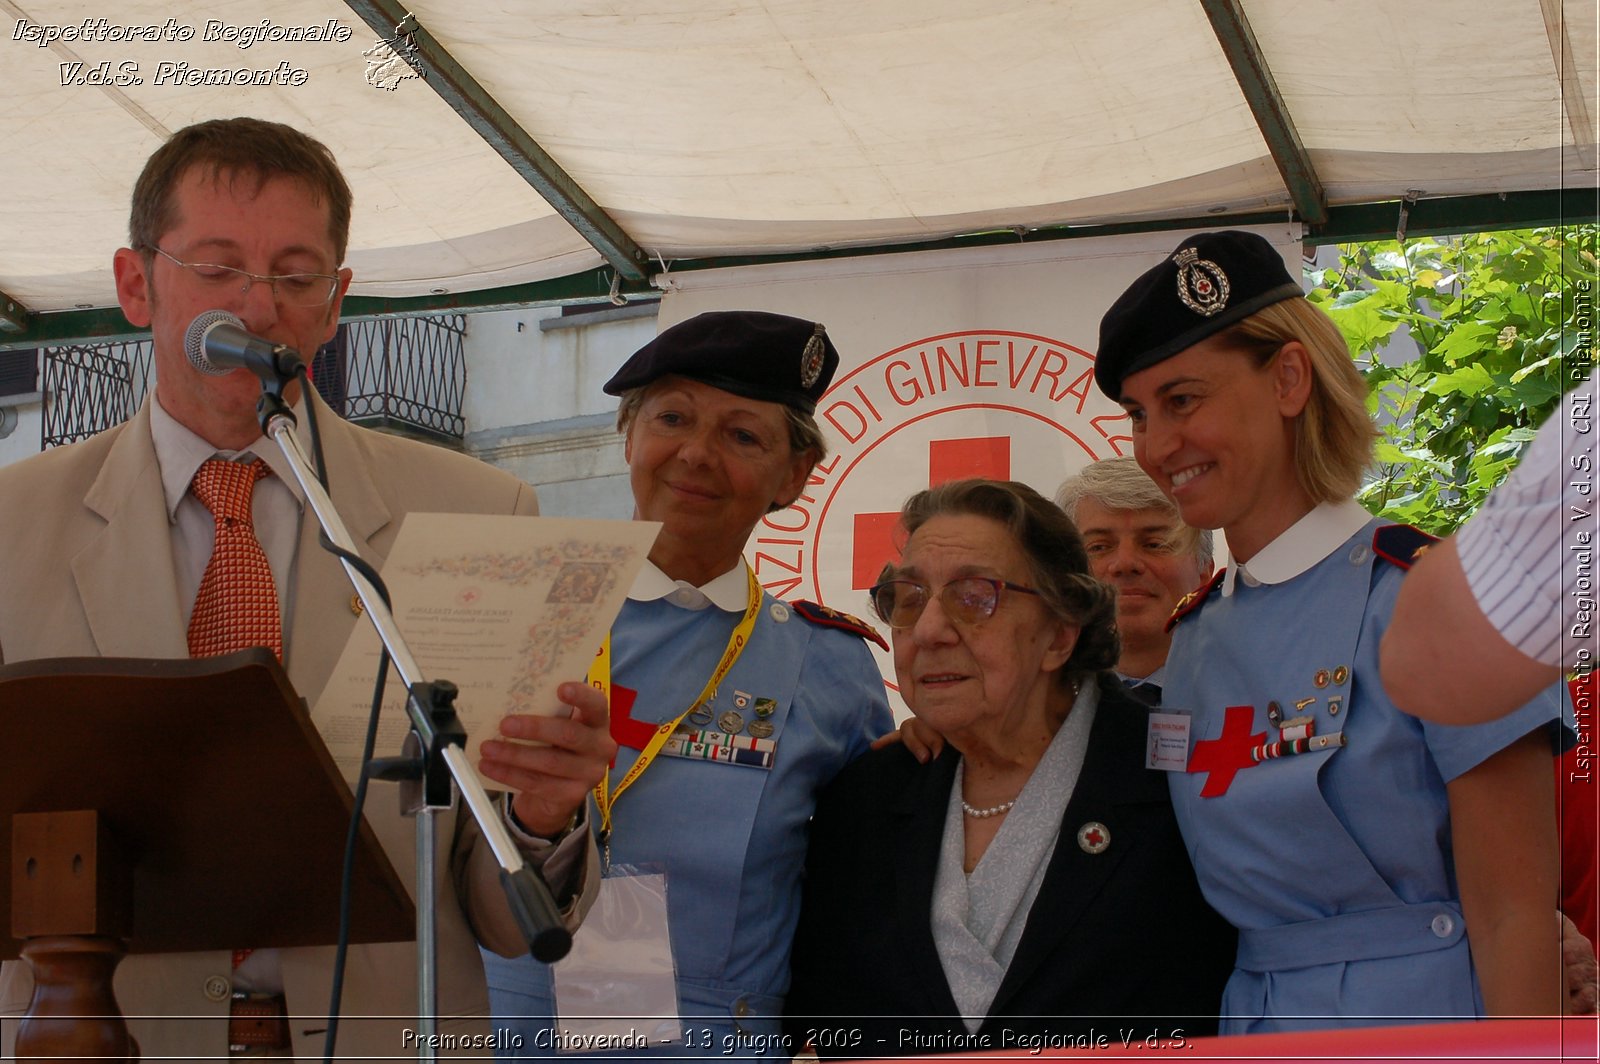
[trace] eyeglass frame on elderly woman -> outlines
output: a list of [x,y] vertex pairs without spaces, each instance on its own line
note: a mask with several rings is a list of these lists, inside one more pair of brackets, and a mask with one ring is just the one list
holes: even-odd
[[[273,293],[274,301],[284,306],[311,307],[328,306],[338,288],[339,276],[310,272],[262,275],[234,267],[213,263],[184,261],[152,243],[144,246],[185,270],[205,284],[219,287],[243,279],[241,294],[247,294],[256,283],[267,282]],[[278,282],[305,282],[308,278],[327,282],[326,294],[310,302],[300,302],[284,298]],[[214,274],[203,271],[219,271]]]
[[[1015,591],[1036,596],[1042,595],[1037,589],[995,578],[968,575],[948,581],[940,588],[938,596],[943,611],[952,621],[969,625],[979,624],[993,616],[1000,603],[1002,591]],[[903,630],[914,627],[933,597],[932,590],[927,584],[903,578],[893,578],[881,581],[869,588],[869,597],[874,613],[892,629]],[[922,599],[911,618],[898,625],[885,611],[879,600],[880,593],[894,585],[907,585],[922,591]],[[986,605],[981,602],[969,605],[962,603],[959,591],[951,592],[962,584],[987,586],[992,591]]]

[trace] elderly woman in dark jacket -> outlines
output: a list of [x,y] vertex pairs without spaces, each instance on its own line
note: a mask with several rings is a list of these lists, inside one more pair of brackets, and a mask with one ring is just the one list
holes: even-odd
[[913,496],[901,513],[908,539],[901,559],[872,590],[873,608],[892,629],[899,690],[915,714],[949,740],[943,754],[924,766],[901,745],[858,758],[821,796],[813,821],[801,918],[793,952],[788,1032],[823,1055],[853,1057],[1136,1041],[1167,1046],[1215,1030],[1220,991],[1234,958],[1233,932],[1201,899],[1173,815],[1163,774],[1146,768],[1148,711],[1125,695],[1109,670],[1117,658],[1112,591],[1090,577],[1082,541],[1066,515],[1030,488],[1011,482],[961,481]]

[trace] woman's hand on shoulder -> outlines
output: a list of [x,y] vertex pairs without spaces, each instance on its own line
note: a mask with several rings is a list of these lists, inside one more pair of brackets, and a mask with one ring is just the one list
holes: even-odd
[[871,743],[871,749],[876,750],[900,743],[921,763],[926,764],[941,753],[945,745],[945,740],[942,734],[924,722],[914,716],[901,723],[899,728],[879,737]]

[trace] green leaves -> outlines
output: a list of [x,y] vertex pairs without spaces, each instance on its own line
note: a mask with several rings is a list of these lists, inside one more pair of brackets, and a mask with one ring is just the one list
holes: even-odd
[[1501,329],[1493,322],[1472,321],[1458,325],[1445,334],[1433,347],[1433,351],[1447,363],[1453,364],[1466,359],[1480,356],[1485,350],[1499,345]]
[[1595,255],[1600,228],[1592,224],[1409,240],[1402,246],[1390,241],[1342,246],[1339,269],[1311,271],[1315,288],[1307,295],[1336,320],[1371,391],[1368,404],[1381,430],[1374,471],[1359,496],[1375,513],[1443,535],[1455,529],[1512,468],[1535,428],[1554,410],[1573,378],[1564,375],[1570,354],[1592,346],[1593,299],[1573,299],[1581,284],[1592,286],[1600,279],[1600,261]]
[[[1464,398],[1477,396],[1493,388],[1495,383],[1488,370],[1479,364],[1472,364],[1455,371],[1434,376],[1423,385],[1425,391],[1438,396],[1456,395]],[[1472,350],[1480,352],[1482,344],[1478,344]],[[1456,358],[1447,358],[1446,362],[1455,362]],[[1436,349],[1443,348],[1447,344],[1440,344]],[[1464,327],[1462,331],[1467,332],[1469,327]]]
[[1361,351],[1380,347],[1394,332],[1401,322],[1391,317],[1385,317],[1370,298],[1341,307],[1332,313],[1352,350]]

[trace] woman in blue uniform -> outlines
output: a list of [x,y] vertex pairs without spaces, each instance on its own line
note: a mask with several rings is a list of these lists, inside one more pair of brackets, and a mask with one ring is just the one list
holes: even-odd
[[1270,243],[1251,233],[1223,232],[1190,237],[1125,292],[1102,319],[1096,383],[1131,413],[1136,458],[1195,527],[1224,529],[1233,561],[1213,581],[1178,605],[1162,708],[1189,713],[1189,761],[1168,779],[1185,841],[1207,900],[1240,930],[1239,952],[1223,1001],[1224,1033],[1396,1020],[1560,1012],[1560,968],[1551,922],[1557,887],[1557,845],[1549,760],[1565,708],[1554,689],[1492,724],[1466,728],[1432,726],[1396,710],[1379,683],[1377,650],[1405,569],[1427,537],[1404,527],[1379,525],[1353,499],[1374,440],[1361,378],[1334,323],[1307,301]]
[[699,315],[668,329],[634,355],[604,387],[622,399],[618,413],[638,519],[662,522],[662,529],[589,680],[609,693],[612,730],[621,752],[589,810],[606,878],[568,958],[555,966],[485,953],[491,1003],[504,1054],[537,1056],[563,1050],[605,1048],[625,1053],[787,1057],[780,1029],[810,816],[817,792],[892,724],[879,672],[862,639],[881,639],[860,621],[805,603],[785,604],[763,593],[741,553],[759,519],[794,502],[826,448],[812,413],[839,360],[820,324],[766,312],[719,312]]

